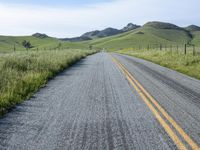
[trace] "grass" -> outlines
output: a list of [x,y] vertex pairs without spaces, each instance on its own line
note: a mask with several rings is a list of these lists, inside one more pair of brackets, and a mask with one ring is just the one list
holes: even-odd
[[61,42],[61,47],[59,48],[66,49],[86,49],[90,47],[86,44],[85,44],[78,42],[68,42],[62,41],[58,39],[49,37],[44,38],[40,38],[32,36],[0,36],[0,52],[9,52],[13,51],[15,45],[17,51],[24,51],[26,50],[22,45],[23,40],[30,41],[30,42],[33,47],[32,50],[36,50],[37,49],[41,50],[48,49],[56,49]]
[[48,50],[44,51],[30,51],[28,52],[24,51],[12,53],[0,53],[0,116],[6,112],[11,108],[17,104],[28,98],[35,92],[51,78],[58,73],[68,67],[72,64],[84,57],[90,54],[94,53],[94,51],[84,50],[62,50],[52,51]]
[[184,55],[183,52],[172,51],[168,50],[164,51],[154,50],[130,50],[124,49],[124,50],[117,51],[122,54],[126,54],[132,56],[133,56],[147,60],[155,63],[168,68],[172,69],[190,76],[195,78],[200,79],[200,54],[196,54],[194,57],[192,51],[189,51],[187,55]]
[[194,38],[192,39],[192,43],[195,44],[195,45],[200,47],[200,31],[196,31],[192,32],[192,34]]
[[[99,47],[109,49],[107,50],[113,51],[117,49],[132,48],[137,48],[140,46],[147,48],[148,45],[160,45],[158,44],[166,45],[169,47],[171,45],[182,45],[191,41],[192,40],[190,36],[187,31],[179,29],[172,28],[166,29],[160,28],[158,27],[156,28],[147,24],[138,29],[127,32],[113,36],[108,37],[104,38],[95,39],[91,41],[82,42],[85,44],[90,44],[96,46],[94,47]],[[199,35],[195,36],[198,37],[198,36]]]

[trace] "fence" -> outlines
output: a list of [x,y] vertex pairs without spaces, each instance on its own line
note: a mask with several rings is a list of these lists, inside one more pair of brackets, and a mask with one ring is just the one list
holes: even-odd
[[139,45],[138,48],[134,48],[134,49],[145,50],[156,50],[165,51],[169,51],[173,53],[174,52],[181,54],[191,54],[195,56],[196,55],[200,55],[200,47],[196,47],[194,44],[190,44],[176,45],[155,44],[149,44],[145,46]]

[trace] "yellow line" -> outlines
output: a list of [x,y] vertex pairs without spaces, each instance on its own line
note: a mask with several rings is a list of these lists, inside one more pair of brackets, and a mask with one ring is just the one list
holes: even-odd
[[198,150],[200,149],[196,143],[192,140],[182,128],[181,126],[177,124],[175,120],[166,112],[162,106],[160,106],[158,102],[149,94],[137,80],[131,75],[128,71],[120,62],[116,60],[120,65],[126,72],[130,77],[136,84],[146,96],[146,97],[150,99],[151,101],[158,109],[165,117],[173,126],[179,133],[184,139],[191,147],[194,150]]
[[157,119],[174,142],[180,150],[185,149],[187,149],[186,148],[179,138],[167,124],[159,114],[159,113],[148,100],[149,98],[151,101],[157,108],[165,117],[173,126],[185,140],[191,147],[191,148],[195,150],[199,150],[199,148],[198,146],[185,132],[173,119],[173,118],[169,116],[169,115],[157,102],[142,86],[128,71],[120,62],[111,56],[113,61],[115,62],[125,75],[128,80],[136,90],[142,98],[153,113]]

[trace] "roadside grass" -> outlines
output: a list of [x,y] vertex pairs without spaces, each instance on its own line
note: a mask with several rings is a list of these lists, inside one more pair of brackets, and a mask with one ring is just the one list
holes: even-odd
[[61,50],[53,51],[47,50],[45,51],[32,51],[26,52],[24,51],[12,53],[0,53],[0,116],[1,116],[17,104],[28,98],[42,86],[51,78],[74,63],[90,54],[95,53],[95,51],[83,50]]
[[200,79],[200,55],[199,53],[194,56],[193,55],[192,51],[188,52],[188,54],[184,55],[184,54],[178,51],[172,51],[168,50],[164,51],[154,50],[133,50],[123,49],[125,50],[116,51],[119,53],[137,57],[140,58],[153,62],[160,65],[177,71],[195,78]]

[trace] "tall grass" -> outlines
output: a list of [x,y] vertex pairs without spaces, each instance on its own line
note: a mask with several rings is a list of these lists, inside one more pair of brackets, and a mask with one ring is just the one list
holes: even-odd
[[157,50],[132,50],[128,49],[130,50],[125,50],[117,51],[120,53],[129,55],[144,59],[158,64],[162,66],[170,68],[177,71],[188,75],[195,78],[200,79],[200,55],[198,52],[194,57],[192,51],[188,52],[185,56],[182,52],[167,50],[168,51],[161,50],[163,51]]
[[84,57],[95,52],[90,51],[78,50],[60,50],[58,51],[40,51],[20,52],[4,54],[0,54],[0,116],[4,113],[9,109],[29,97],[37,90],[48,81],[48,79],[52,77],[57,73],[63,70],[72,64]]

